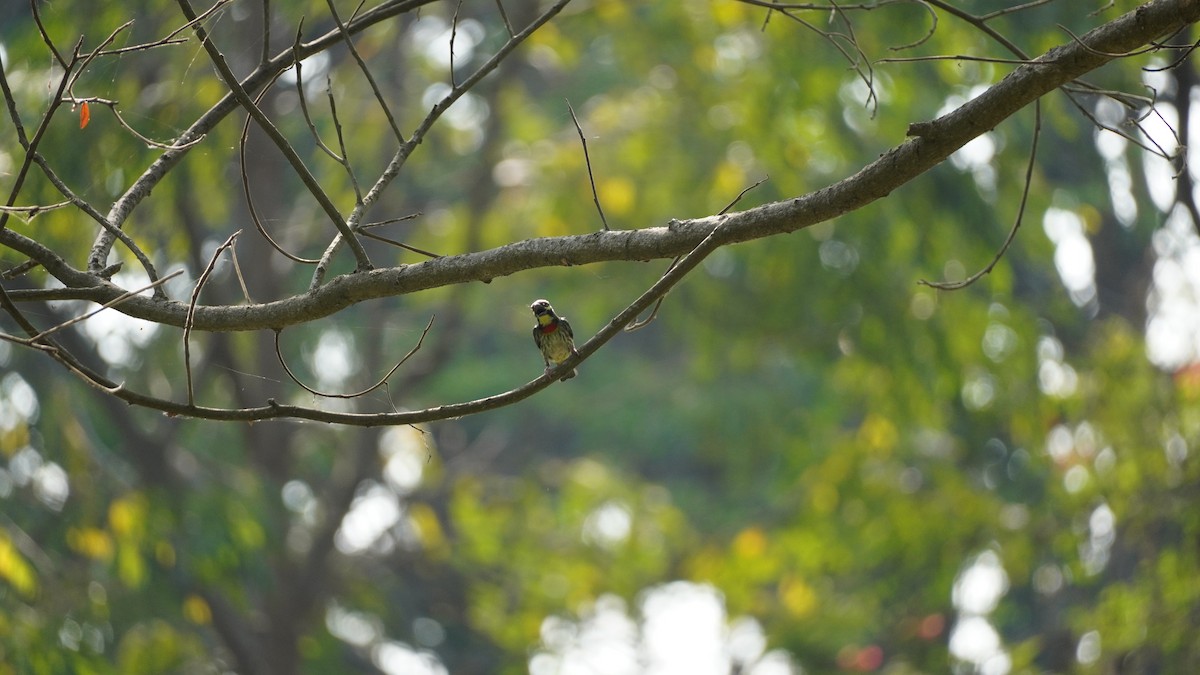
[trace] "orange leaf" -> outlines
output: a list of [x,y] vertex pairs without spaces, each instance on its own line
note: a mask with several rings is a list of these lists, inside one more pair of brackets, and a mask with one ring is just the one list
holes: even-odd
[[80,107],[80,129],[86,128],[90,120],[90,112],[88,102],[84,101]]

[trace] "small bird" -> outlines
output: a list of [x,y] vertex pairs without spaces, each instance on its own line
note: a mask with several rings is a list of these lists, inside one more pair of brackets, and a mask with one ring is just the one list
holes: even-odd
[[[573,340],[573,332],[567,318],[558,316],[549,302],[544,299],[538,299],[529,306],[537,321],[532,332],[533,338],[543,357],[547,373],[551,368],[552,364],[556,366],[577,353]],[[577,371],[573,369],[559,380],[564,381],[576,376]]]

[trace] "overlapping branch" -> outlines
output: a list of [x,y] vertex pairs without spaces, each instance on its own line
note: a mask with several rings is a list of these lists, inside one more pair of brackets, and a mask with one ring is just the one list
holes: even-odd
[[[520,241],[489,250],[438,257],[402,267],[369,270],[361,257],[358,271],[322,282],[321,264],[309,292],[272,302],[234,306],[208,306],[159,298],[127,297],[127,292],[97,276],[94,256],[87,270],[77,269],[36,241],[7,229],[0,229],[0,243],[35,260],[69,288],[67,296],[104,303],[120,298],[119,311],[147,320],[204,331],[277,330],[327,316],[356,303],[455,284],[484,281],[537,268],[608,261],[680,258],[660,279],[579,348],[579,354],[558,366],[567,370],[588,357],[631,324],[718,246],[791,232],[845,214],[881,198],[945,160],[952,153],[1042,97],[1101,66],[1200,20],[1200,0],[1156,0],[1031,60],[1016,49],[1020,65],[986,92],[936,120],[911,125],[909,138],[854,175],[815,192],[739,212],[671,222],[665,226]],[[555,382],[554,370],[512,390],[473,400],[406,412],[346,413],[268,401],[256,406],[224,408],[160,399],[131,390],[84,365],[46,339],[37,345],[87,382],[126,402],[172,414],[219,420],[305,419],[365,426],[423,422],[485,411],[518,402]],[[339,228],[339,238],[355,243],[361,220],[443,112],[567,3],[561,0],[508,42],[437,104],[398,149],[391,161]],[[117,227],[143,196],[196,140],[233,109],[233,102],[218,104],[178,138],[114,205],[106,221]],[[229,95],[258,120],[262,114],[252,97],[288,64],[303,57],[313,43],[290,48],[238,83],[210,41],[204,45],[235,94]],[[409,3],[387,2],[342,24],[323,39],[345,41],[371,17]],[[0,303],[32,335],[39,333],[27,322],[21,322],[16,305],[24,296],[0,291]],[[984,28],[990,16],[969,18]],[[194,11],[188,21],[202,33]],[[785,5],[765,3],[778,12]],[[92,256],[106,249],[98,244]],[[842,35],[853,43],[852,32]],[[940,0],[928,3],[941,9]]]

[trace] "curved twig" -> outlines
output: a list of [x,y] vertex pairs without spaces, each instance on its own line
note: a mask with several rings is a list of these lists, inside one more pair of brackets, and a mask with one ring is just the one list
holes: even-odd
[[[599,332],[578,348],[574,355],[526,384],[503,393],[460,403],[438,406],[421,410],[384,413],[355,413],[331,411],[279,403],[270,398],[265,405],[251,408],[216,408],[179,403],[134,392],[87,367],[65,351],[51,348],[48,352],[71,372],[98,389],[131,404],[159,410],[169,415],[229,421],[254,421],[293,418],[361,426],[374,426],[419,423],[450,418],[492,410],[519,402],[558,381],[562,373],[573,368],[617,335],[642,312],[668,291],[716,248],[729,242],[728,217],[722,217],[722,221],[671,270],[616,316]],[[0,306],[7,309],[13,306],[0,287]]]
[[989,264],[974,274],[964,280],[953,282],[933,282],[922,279],[917,283],[941,290],[958,290],[973,284],[993,270],[1009,248],[1022,224],[1032,181],[1032,177],[1041,130],[1040,99],[1035,105],[1035,123],[1031,145],[1019,207],[1012,226],[1004,242]]
[[[183,158],[191,147],[189,142],[206,134],[239,106],[238,99],[231,91],[198,118],[175,141],[182,149],[166,150],[146,168],[114,203],[109,211],[107,219],[114,227],[121,228],[130,214],[151,192],[154,188]],[[352,35],[391,18],[434,2],[434,0],[387,0],[361,14],[347,24],[347,31]],[[296,56],[289,47],[271,59],[270,63],[257,68],[239,83],[247,91],[256,91],[294,63]],[[102,268],[116,237],[106,230],[100,230],[88,255],[87,269],[93,272]],[[332,30],[301,46],[299,58],[304,58],[327,49],[342,39],[340,31]],[[219,0],[216,5],[183,26],[179,31],[187,29],[229,0]]]
[[30,0],[30,5],[35,22],[44,43],[48,47],[56,62],[65,70],[69,70],[71,67],[56,47],[50,37],[42,21],[38,7],[38,0]]
[[187,395],[188,405],[194,405],[194,390],[190,359],[190,335],[193,329],[195,310],[201,290],[213,271],[220,254],[226,249],[232,247],[241,230],[238,230],[228,237],[226,241],[215,250],[208,264],[195,285],[191,294],[187,317],[184,324],[183,337],[184,364],[186,373]]
[[[371,88],[380,107],[388,121],[394,135],[398,142],[404,143],[403,135],[396,122],[390,106],[384,97],[368,67],[356,48],[350,35],[337,12],[333,0],[327,0],[328,7],[337,27],[337,29],[348,49]],[[355,16],[362,7],[361,2],[355,12]]]
[[[239,142],[239,170],[248,213],[255,227],[272,248],[288,259],[301,264],[317,264],[319,260],[305,258],[291,253],[275,240],[267,230],[258,213],[255,203],[253,190],[250,189],[246,150],[251,120],[248,116],[243,125],[242,131]],[[265,95],[271,85],[278,77],[278,74],[263,89],[256,97],[255,101],[256,105]],[[298,79],[300,66],[298,60],[296,64]],[[317,141],[320,147],[325,147],[318,137]],[[307,109],[305,108],[305,116],[307,119]],[[301,103],[304,99],[301,92]]]
[[274,331],[274,344],[275,352],[280,364],[293,382],[311,394],[322,397],[331,398],[349,399],[363,396],[385,385],[390,377],[410,358],[420,349],[426,336],[433,325],[436,315],[430,319],[413,348],[399,361],[376,383],[361,391],[347,394],[322,392],[312,388],[300,381],[287,364],[280,350],[280,337],[281,331]]
[[[49,105],[32,137],[27,137],[19,115],[14,97],[2,68],[0,68],[0,87],[20,144],[26,153],[7,201],[7,206],[13,205],[33,164],[37,164],[56,189],[74,205],[95,220],[117,240],[122,241],[139,261],[152,281],[158,278],[157,272],[149,259],[131,239],[120,232],[101,214],[87,202],[76,195],[57,175],[37,150],[40,143],[49,126],[53,116],[61,106],[71,80],[71,70],[78,61],[79,42],[75,46],[72,58],[62,76]],[[0,230],[5,230],[10,214],[9,210],[0,211]],[[30,256],[50,269],[47,258]],[[163,298],[161,288],[155,287],[155,298]]]
[[178,150],[185,149],[202,141],[204,137],[202,136],[182,145],[178,145],[154,140],[140,133],[125,120],[118,107],[118,101],[93,96],[83,97],[70,96],[65,100],[73,104],[86,103],[94,103],[108,107],[114,115],[120,126],[144,143],[152,147],[164,150]]
[[298,26],[293,44],[295,79],[296,92],[303,117],[318,148],[339,163],[345,161],[323,141],[312,119],[308,108],[306,92],[304,91],[303,80],[302,60],[299,56],[299,52],[303,27],[303,17]]
[[[350,228],[355,231],[368,210],[380,197],[385,189],[399,173],[415,149],[419,145],[437,120],[468,91],[487,75],[496,69],[505,58],[531,35],[560,12],[572,0],[557,0],[518,34],[510,39],[493,55],[460,84],[453,87],[428,113],[408,139],[404,141],[376,181],[347,219]],[[310,291],[320,288],[328,269],[328,263],[343,241],[339,235],[333,239],[316,268],[309,286]]]
[[[665,294],[658,298],[651,311],[650,315],[643,319],[636,319],[624,327],[624,332],[633,332],[644,328],[655,320],[666,297]],[[724,215],[738,203],[750,191],[758,187],[769,179],[765,175],[764,178],[745,188],[728,204],[717,214],[719,216]],[[664,274],[671,272],[679,263],[682,257],[682,255],[672,260]]]
[[[365,271],[373,267],[364,249],[323,188],[305,165],[293,147],[248,94],[230,68],[224,57],[209,37],[207,31],[197,23],[193,28],[226,85],[241,105],[258,124],[284,155],[295,172],[349,245],[356,261],[356,271]],[[176,0],[187,19],[194,20],[198,17],[188,0]]]

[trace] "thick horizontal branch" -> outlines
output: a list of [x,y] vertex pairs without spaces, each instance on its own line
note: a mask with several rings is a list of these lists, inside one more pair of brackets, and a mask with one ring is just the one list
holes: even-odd
[[[885,196],[945,160],[952,153],[1044,95],[1141,46],[1200,20],[1200,0],[1154,0],[1020,67],[972,101],[934,121],[913,125],[909,133],[915,136],[892,149],[853,176],[807,195],[731,214],[671,222],[668,226],[526,240],[489,250],[439,258],[411,265],[339,276],[317,290],[270,303],[238,306],[200,306],[195,309],[194,329],[211,331],[278,329],[320,318],[362,301],[473,281],[483,281],[535,268],[614,261],[636,261],[678,257],[693,249],[723,221],[722,242],[733,243],[793,232],[855,210]],[[188,309],[187,303],[140,297],[122,303],[120,312],[160,323],[183,326]],[[78,297],[106,303],[126,291],[82,271],[63,275],[48,267],[65,285],[82,288]]]

